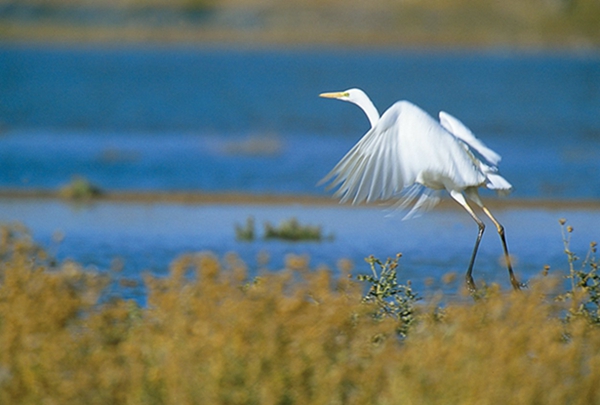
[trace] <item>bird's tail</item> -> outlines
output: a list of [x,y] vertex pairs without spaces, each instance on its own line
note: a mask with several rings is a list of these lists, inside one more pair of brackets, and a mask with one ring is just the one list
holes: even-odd
[[[414,185],[405,189],[400,200],[392,206],[392,213],[401,212],[406,212],[402,219],[405,220],[418,217],[423,213],[432,209],[439,203],[440,199],[439,191],[430,189],[419,184],[414,184]],[[416,198],[416,202],[412,203]]]
[[512,185],[505,179],[496,172],[490,172],[486,173],[487,180],[486,187],[490,189],[494,190],[501,195],[505,195],[509,194],[512,190]]

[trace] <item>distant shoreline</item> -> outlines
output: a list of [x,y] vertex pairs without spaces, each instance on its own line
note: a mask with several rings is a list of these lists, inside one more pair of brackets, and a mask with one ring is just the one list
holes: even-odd
[[59,29],[57,34],[55,27],[42,28],[34,27],[13,27],[8,29],[0,26],[0,46],[33,46],[52,47],[52,46],[117,48],[138,47],[164,47],[183,46],[192,49],[270,50],[344,49],[366,51],[451,52],[486,52],[490,51],[528,53],[550,53],[584,55],[593,55],[600,54],[600,44],[585,41],[563,42],[559,41],[519,42],[497,42],[431,39],[414,41],[390,38],[384,35],[370,40],[347,38],[343,40],[320,40],[291,36],[280,37],[272,33],[256,34],[244,36],[244,32],[217,32],[198,34],[171,32],[147,34],[137,37],[126,29],[118,29],[111,31],[102,29],[91,32],[81,32],[75,28]]
[[[336,206],[341,205],[354,208],[351,204],[340,204],[337,199],[328,196],[281,194],[257,194],[238,192],[190,192],[176,191],[172,192],[154,191],[116,191],[104,192],[97,196],[86,199],[67,199],[61,196],[59,191],[34,189],[0,189],[0,200],[51,200],[62,201],[69,204],[106,203],[147,204],[215,205],[297,205],[320,206]],[[600,210],[600,201],[588,199],[569,200],[565,199],[556,199],[496,198],[485,198],[486,206],[496,209],[534,209],[557,210],[565,209],[586,210]],[[444,198],[435,209],[461,209],[458,205],[448,198]],[[355,207],[383,207],[388,206],[385,202],[378,202],[367,205],[363,204]]]
[[167,45],[177,44],[255,47],[321,47],[427,49],[439,50],[456,49],[547,50],[598,51],[600,47],[600,4],[595,0],[580,0],[576,2],[526,2],[511,0],[497,3],[475,0],[456,2],[391,2],[384,0],[373,0],[369,2],[324,0],[317,2],[295,1],[265,3],[259,0],[164,0],[120,2],[111,1],[101,4],[80,0],[49,0],[42,2],[13,2],[0,8],[0,41],[32,43]]

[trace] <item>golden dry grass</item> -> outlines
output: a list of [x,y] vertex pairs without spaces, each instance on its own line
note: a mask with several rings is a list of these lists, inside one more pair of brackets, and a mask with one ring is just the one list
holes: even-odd
[[494,287],[488,290],[484,299],[453,302],[440,309],[433,300],[417,309],[417,319],[405,340],[396,338],[396,322],[389,317],[376,322],[371,315],[377,309],[362,301],[362,287],[348,277],[333,279],[326,269],[309,270],[304,259],[291,256],[286,270],[248,281],[245,265],[232,255],[220,260],[210,255],[187,255],[174,262],[167,278],[147,277],[148,305],[143,308],[122,299],[97,302],[107,281],[71,263],[54,265],[22,229],[4,227],[0,233],[0,404],[480,404],[600,404],[600,331],[583,317],[564,318],[569,303],[551,299],[561,290],[555,280],[544,278],[522,293],[506,293]]

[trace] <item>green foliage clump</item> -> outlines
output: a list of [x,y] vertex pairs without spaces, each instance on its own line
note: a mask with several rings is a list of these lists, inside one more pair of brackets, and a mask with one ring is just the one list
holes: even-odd
[[388,258],[384,263],[372,255],[365,260],[369,263],[371,270],[371,274],[361,275],[357,276],[359,281],[365,281],[370,284],[369,290],[362,302],[375,304],[376,309],[373,315],[375,319],[379,320],[389,317],[398,322],[397,333],[402,337],[406,337],[410,327],[415,321],[415,304],[420,298],[412,289],[410,281],[405,284],[399,284],[397,278],[398,261],[402,254],[398,254],[394,259]]
[[573,227],[566,224],[566,220],[562,219],[558,222],[560,222],[565,253],[567,256],[569,267],[569,273],[566,277],[570,280],[571,289],[562,294],[557,298],[560,300],[570,302],[571,304],[568,311],[567,319],[574,317],[582,317],[591,323],[600,326],[600,274],[598,274],[599,264],[596,257],[597,249],[597,242],[591,242],[588,253],[582,262],[580,267],[576,269],[576,264],[580,259],[570,248],[570,243]]
[[[314,241],[333,240],[333,235],[324,236],[320,226],[308,225],[303,225],[295,218],[282,221],[279,226],[275,226],[268,222],[264,224],[264,240],[276,239],[294,242],[301,241]],[[242,241],[253,241],[256,237],[254,219],[249,217],[245,225],[236,224],[235,229],[236,239]]]
[[255,230],[254,217],[248,217],[245,225],[240,225],[236,223],[235,226],[235,230],[236,240],[243,241],[253,241],[255,238]]
[[80,176],[74,176],[69,184],[62,187],[59,191],[59,195],[63,198],[71,200],[82,201],[88,200],[92,199],[101,195],[102,193],[101,189],[93,184],[85,178]]
[[290,241],[304,241],[308,240],[321,241],[323,238],[321,228],[320,226],[306,225],[301,225],[296,218],[291,218],[291,219],[283,221],[276,227],[267,222],[265,224],[265,232],[264,239],[280,239]]

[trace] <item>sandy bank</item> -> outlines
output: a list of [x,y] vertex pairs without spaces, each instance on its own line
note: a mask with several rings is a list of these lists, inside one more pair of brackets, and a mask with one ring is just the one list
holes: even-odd
[[[291,205],[324,206],[340,205],[334,197],[310,195],[268,194],[255,194],[235,192],[210,193],[206,192],[167,192],[145,191],[115,191],[105,192],[98,196],[85,200],[69,200],[62,198],[58,192],[50,190],[35,190],[5,189],[0,191],[0,199],[36,199],[63,200],[67,202],[102,203],[153,204],[221,205]],[[594,200],[531,199],[515,198],[488,198],[484,199],[488,207],[495,209],[513,209],[517,208],[555,210],[567,209],[584,210],[600,210],[600,201]],[[460,209],[456,202],[444,197],[436,209]],[[375,207],[385,206],[385,203],[373,203],[368,205],[360,205],[360,207],[370,206]]]

